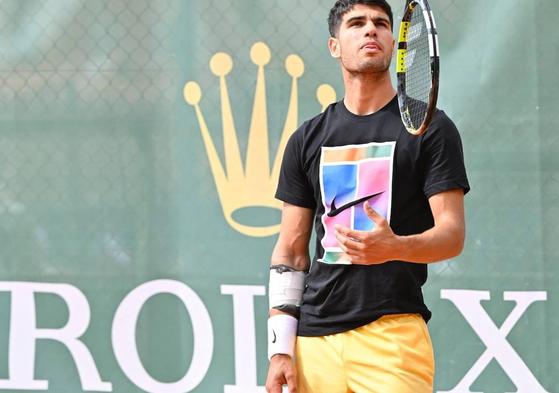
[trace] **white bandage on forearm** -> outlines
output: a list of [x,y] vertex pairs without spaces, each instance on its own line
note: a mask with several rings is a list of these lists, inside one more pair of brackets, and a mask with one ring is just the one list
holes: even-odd
[[269,303],[270,309],[275,308],[281,308],[283,306],[292,306],[299,307],[301,303],[301,300],[304,288],[305,273],[301,271],[297,271],[290,267],[283,265],[277,265],[270,268],[269,289]]
[[277,354],[283,354],[291,356],[293,359],[297,332],[298,320],[293,316],[285,314],[273,315],[268,320],[268,359]]

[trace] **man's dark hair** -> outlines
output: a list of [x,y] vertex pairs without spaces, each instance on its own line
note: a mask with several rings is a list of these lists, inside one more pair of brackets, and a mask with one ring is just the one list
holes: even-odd
[[362,4],[371,6],[375,5],[381,7],[385,11],[389,18],[390,22],[391,28],[393,28],[393,16],[392,12],[391,7],[386,0],[337,0],[336,2],[330,11],[328,19],[328,24],[329,30],[331,37],[335,37],[338,31],[343,15],[352,9],[354,5],[358,4]]

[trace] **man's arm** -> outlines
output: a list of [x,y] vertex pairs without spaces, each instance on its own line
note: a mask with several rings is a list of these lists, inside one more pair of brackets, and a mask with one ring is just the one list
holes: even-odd
[[465,236],[464,201],[464,194],[462,189],[455,189],[435,194],[428,199],[434,219],[434,227],[420,234],[405,236],[399,236],[394,234],[386,219],[373,210],[369,205],[365,203],[365,210],[370,219],[376,223],[374,230],[369,232],[352,230],[341,226],[336,226],[336,236],[341,247],[346,254],[345,259],[355,264],[377,264],[392,260],[400,260],[409,262],[424,263],[436,262],[454,257],[460,254],[463,248]]
[[301,271],[307,270],[310,264],[309,249],[309,243],[312,227],[312,209],[299,207],[284,202],[282,209],[282,215],[279,236],[271,256],[271,265],[287,265]]
[[[311,209],[296,206],[284,203],[282,210],[282,216],[279,236],[271,257],[271,266],[284,266],[292,269],[296,272],[300,272],[307,271],[310,265],[309,248],[309,242],[311,234],[313,213]],[[271,357],[266,384],[267,393],[281,393],[283,384],[287,384],[290,393],[294,393],[297,391],[296,380],[296,373],[293,361],[288,354],[276,354]],[[292,317],[276,308],[271,308],[269,314],[271,318],[283,315],[293,322],[297,322]],[[277,339],[274,336],[272,340]]]

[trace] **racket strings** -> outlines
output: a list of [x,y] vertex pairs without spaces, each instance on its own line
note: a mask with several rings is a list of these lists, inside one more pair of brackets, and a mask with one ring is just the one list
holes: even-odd
[[431,61],[429,43],[429,33],[423,15],[421,7],[417,6],[412,14],[407,43],[405,87],[406,103],[413,128],[416,129],[420,127],[424,120],[426,115],[428,106],[432,80],[431,75]]

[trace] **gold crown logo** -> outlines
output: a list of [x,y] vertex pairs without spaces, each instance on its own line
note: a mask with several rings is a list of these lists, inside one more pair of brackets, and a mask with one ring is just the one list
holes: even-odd
[[[257,226],[240,223],[232,216],[236,211],[249,207],[281,208],[281,202],[274,198],[275,191],[279,176],[282,158],[288,139],[298,126],[298,87],[297,80],[304,74],[304,63],[299,56],[292,54],[285,59],[285,69],[292,79],[290,98],[283,130],[271,170],[269,155],[267,110],[264,67],[271,61],[271,51],[265,43],[257,42],[252,47],[250,53],[251,60],[258,68],[246,157],[246,166],[243,167],[226,80],[233,67],[232,57],[222,52],[214,54],[209,63],[212,73],[219,77],[225,168],[221,161],[199,105],[202,95],[200,87],[195,81],[186,82],[183,93],[186,102],[194,107],[221,204],[226,221],[236,230],[248,236],[261,237],[273,235],[279,231],[279,223],[266,226]],[[316,97],[323,110],[336,99],[336,93],[331,86],[324,84],[317,88]]]

